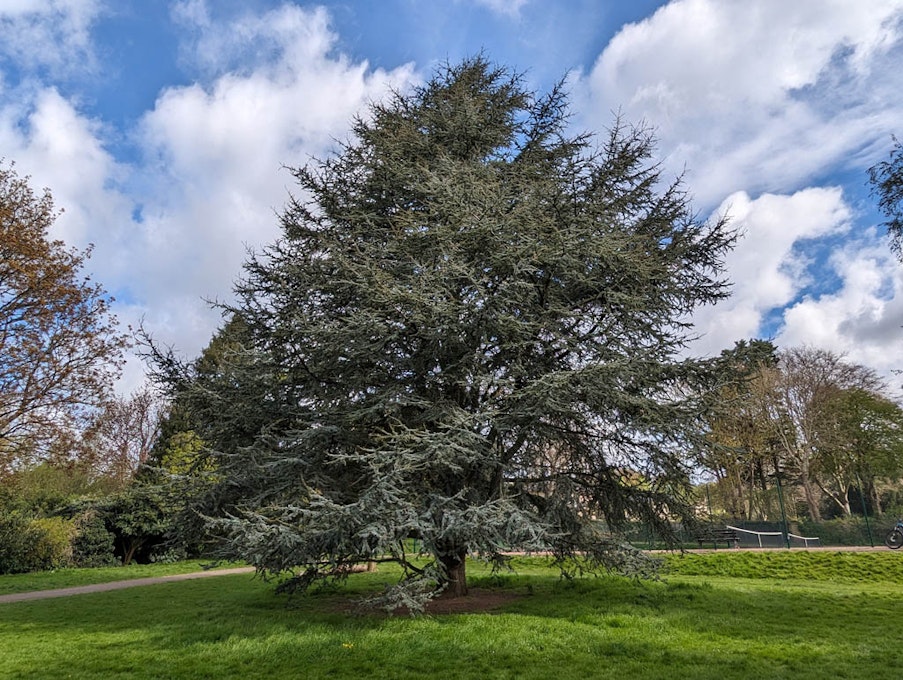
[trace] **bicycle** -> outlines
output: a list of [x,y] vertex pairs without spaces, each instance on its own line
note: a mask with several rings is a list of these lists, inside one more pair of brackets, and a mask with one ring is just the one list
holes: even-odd
[[903,546],[903,520],[897,520],[896,525],[887,534],[885,538],[885,543],[888,548],[895,550]]

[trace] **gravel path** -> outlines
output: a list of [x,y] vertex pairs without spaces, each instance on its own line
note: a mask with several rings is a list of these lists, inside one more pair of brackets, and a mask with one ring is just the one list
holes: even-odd
[[34,591],[0,595],[0,604],[4,603],[53,598],[123,589],[163,583],[237,574],[254,573],[254,567],[242,567],[238,568],[223,569],[155,577],[140,578],[49,590]]

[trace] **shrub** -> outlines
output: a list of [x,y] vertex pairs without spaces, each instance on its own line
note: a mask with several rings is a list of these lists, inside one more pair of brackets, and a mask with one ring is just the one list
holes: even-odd
[[32,520],[30,525],[35,531],[35,541],[29,550],[35,566],[33,570],[42,570],[53,569],[71,565],[73,553],[72,544],[77,532],[74,522],[60,517],[45,517]]
[[72,543],[72,558],[76,567],[94,567],[113,566],[119,563],[114,553],[114,535],[107,530],[104,520],[94,511],[88,511],[75,518],[75,525],[77,533]]
[[169,506],[170,502],[164,490],[157,486],[136,484],[116,494],[108,497],[96,507],[98,512],[103,517],[115,538],[116,554],[121,557],[123,564],[127,565],[134,561],[140,563],[149,563],[154,552],[163,552],[167,549],[164,544],[166,533],[172,527],[173,511]]
[[17,512],[4,512],[0,517],[0,574],[4,574],[25,572],[30,570],[27,557],[28,547],[32,540],[29,520]]
[[[794,533],[798,533],[805,536],[818,537],[822,546],[846,546],[865,545],[869,544],[868,532],[864,518],[856,516],[835,519],[818,522],[803,520],[798,523],[798,531],[791,529]],[[881,544],[886,529],[881,530],[886,522],[870,518],[873,539],[876,544]]]
[[73,522],[57,517],[33,519],[16,512],[5,514],[0,520],[0,573],[4,574],[29,572],[56,568],[70,565],[72,560],[72,541],[76,532]]

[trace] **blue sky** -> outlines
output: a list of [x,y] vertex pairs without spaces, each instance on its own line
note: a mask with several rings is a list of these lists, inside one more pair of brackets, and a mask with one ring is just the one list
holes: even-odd
[[[347,135],[350,118],[393,88],[404,90],[428,77],[437,64],[484,52],[489,58],[525,73],[531,86],[542,91],[566,76],[577,128],[603,134],[618,110],[629,123],[643,121],[657,129],[661,162],[670,174],[682,173],[701,216],[727,212],[745,235],[726,262],[735,292],[730,300],[697,314],[694,354],[716,353],[741,338],[770,337],[783,346],[809,344],[841,352],[886,374],[902,366],[903,266],[890,256],[866,183],[866,169],[890,151],[892,133],[903,137],[903,0],[674,0],[668,3],[649,0],[399,0],[310,3],[275,0],[0,0],[0,154],[38,187],[49,186],[62,213],[54,235],[79,248],[94,243],[91,274],[117,297],[116,312],[124,324],[143,323],[160,339],[193,356],[207,343],[220,318],[203,300],[228,297],[248,247],[259,247],[278,235],[274,213],[284,204],[292,180],[283,165],[301,165]],[[143,377],[140,361],[131,360],[121,388],[135,387]]]

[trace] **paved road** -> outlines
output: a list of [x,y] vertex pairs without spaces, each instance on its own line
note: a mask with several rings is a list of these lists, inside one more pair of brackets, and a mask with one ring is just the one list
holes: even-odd
[[102,592],[162,583],[236,574],[253,573],[254,567],[234,568],[155,577],[140,578],[65,588],[0,595],[0,603],[14,602],[62,597],[90,593]]

